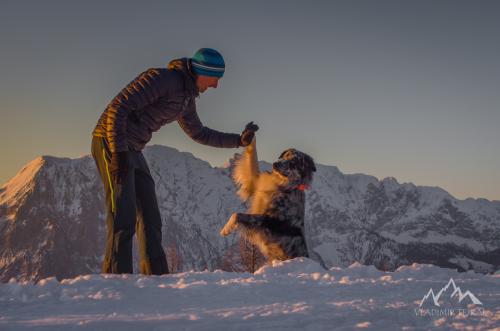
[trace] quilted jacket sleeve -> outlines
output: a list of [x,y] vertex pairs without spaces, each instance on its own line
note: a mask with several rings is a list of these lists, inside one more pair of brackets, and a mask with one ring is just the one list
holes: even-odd
[[186,97],[184,101],[183,109],[178,116],[178,122],[180,126],[186,134],[198,143],[214,147],[233,148],[239,147],[240,135],[231,133],[225,133],[214,130],[204,126],[201,122],[197,113],[194,97]]

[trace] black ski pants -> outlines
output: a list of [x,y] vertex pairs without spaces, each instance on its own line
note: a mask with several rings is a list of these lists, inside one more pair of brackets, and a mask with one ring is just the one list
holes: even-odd
[[94,136],[92,140],[92,155],[96,163],[105,191],[107,233],[103,269],[103,273],[133,273],[132,244],[134,233],[136,233],[140,260],[140,272],[147,275],[153,274],[158,275],[168,273],[167,260],[161,243],[162,237],[162,223],[157,201],[154,182],[143,154],[139,151],[126,151],[128,168],[126,177],[121,184],[114,183],[109,170],[111,159],[111,154],[105,138]]

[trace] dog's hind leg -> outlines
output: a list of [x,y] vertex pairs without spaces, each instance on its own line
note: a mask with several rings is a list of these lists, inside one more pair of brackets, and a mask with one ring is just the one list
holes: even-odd
[[220,232],[220,235],[224,237],[227,236],[235,230],[236,230],[237,226],[237,222],[236,224],[237,218],[237,213],[233,213],[228,221],[225,225]]
[[260,251],[269,261],[276,260],[285,260],[287,257],[275,236],[270,225],[276,222],[276,220],[265,215],[261,214],[250,214],[238,213],[236,222],[238,229],[243,237],[245,237],[249,242],[258,247]]

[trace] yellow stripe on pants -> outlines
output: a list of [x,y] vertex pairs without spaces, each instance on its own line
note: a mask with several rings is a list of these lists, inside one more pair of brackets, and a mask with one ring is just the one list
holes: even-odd
[[106,169],[107,174],[110,188],[111,192],[111,197],[112,211],[114,214],[115,210],[114,191],[113,189],[112,180],[110,175],[109,168],[106,157],[105,150],[103,147],[103,158],[105,163]]

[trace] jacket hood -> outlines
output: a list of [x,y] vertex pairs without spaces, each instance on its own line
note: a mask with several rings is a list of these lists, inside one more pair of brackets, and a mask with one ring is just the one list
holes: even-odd
[[189,58],[178,58],[180,59],[175,59],[169,62],[167,68],[168,69],[170,70],[174,70],[182,73],[185,78],[185,81],[189,89],[193,89],[196,93],[197,96],[198,94],[198,90],[196,86],[196,79],[194,74],[191,69],[190,60]]

